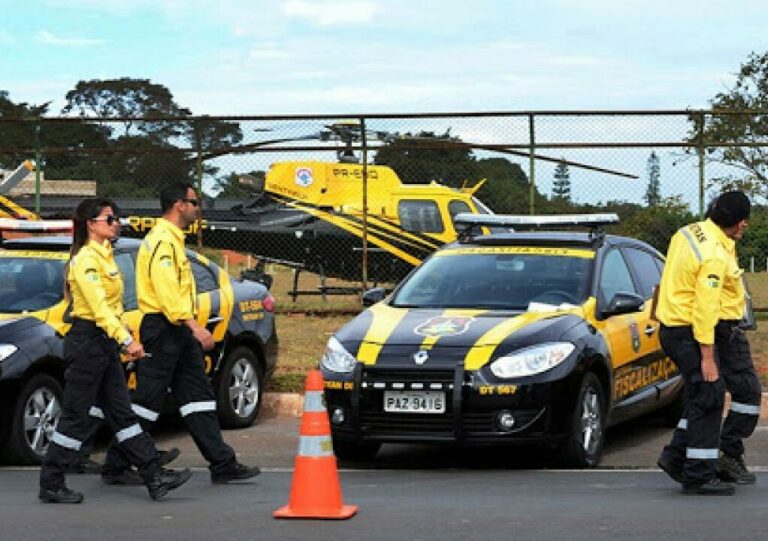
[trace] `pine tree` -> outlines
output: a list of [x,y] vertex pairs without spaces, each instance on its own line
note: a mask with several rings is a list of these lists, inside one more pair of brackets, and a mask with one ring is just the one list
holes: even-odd
[[655,152],[652,152],[648,159],[647,168],[649,183],[644,198],[649,207],[655,207],[661,202],[660,183],[660,161]]
[[565,161],[562,161],[557,164],[554,174],[553,191],[553,199],[559,199],[567,201],[571,201],[571,185],[569,168]]

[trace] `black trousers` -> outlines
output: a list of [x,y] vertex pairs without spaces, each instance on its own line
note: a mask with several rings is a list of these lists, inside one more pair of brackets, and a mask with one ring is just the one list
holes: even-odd
[[725,385],[723,375],[713,382],[707,382],[702,379],[700,346],[693,336],[693,332],[691,326],[669,327],[661,325],[660,338],[663,349],[677,366],[684,380],[686,399],[683,415],[673,435],[671,443],[665,447],[663,453],[683,465],[683,474],[686,484],[701,484],[715,477],[715,464],[719,454],[720,431],[725,390]]
[[[144,315],[140,330],[140,337],[146,352],[151,356],[137,362],[137,385],[133,395],[133,408],[145,430],[149,431],[163,409],[168,389],[172,392],[182,417],[196,445],[203,456],[209,463],[209,469],[214,472],[227,471],[235,462],[235,452],[223,441],[216,411],[216,399],[210,382],[204,371],[204,356],[200,345],[186,326],[173,325],[164,316],[157,314]],[[118,446],[110,445],[104,468],[104,473],[116,473],[128,467],[128,461]]]
[[716,348],[722,373],[727,391],[731,394],[731,404],[722,428],[720,450],[736,458],[744,454],[743,440],[749,437],[754,431],[759,419],[761,399],[761,385],[752,360],[749,343],[745,332],[738,327],[738,321],[720,321],[716,328]]
[[55,490],[65,486],[65,471],[70,464],[78,460],[81,447],[91,431],[93,421],[88,411],[96,403],[100,404],[107,422],[114,433],[123,454],[130,463],[138,467],[140,473],[145,480],[152,479],[159,470],[153,441],[141,427],[132,409],[124,372],[120,364],[118,345],[92,322],[76,318],[64,341],[64,353],[66,365],[62,413],[43,462],[40,477],[40,487]]

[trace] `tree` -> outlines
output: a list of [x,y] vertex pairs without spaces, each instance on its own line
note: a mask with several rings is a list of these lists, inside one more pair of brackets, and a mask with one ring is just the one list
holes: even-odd
[[660,161],[655,152],[652,152],[648,159],[647,167],[649,182],[644,198],[649,207],[657,206],[661,200],[660,185]]
[[621,222],[619,226],[619,233],[628,236],[634,237],[649,243],[662,253],[666,253],[670,239],[675,232],[686,224],[694,221],[694,217],[690,212],[687,204],[683,202],[681,196],[677,195],[672,197],[660,199],[655,206],[647,208],[637,208],[634,212],[627,214],[617,209],[617,211],[621,217]]
[[[751,113],[737,114],[732,113],[747,110],[760,110],[764,111],[768,109],[768,52],[761,54],[752,52],[741,66],[734,86],[729,90],[719,93],[710,101],[712,108],[729,112],[728,114],[715,114],[708,117],[702,131],[701,115],[691,115],[693,127],[689,135],[689,142],[705,145],[708,160],[733,166],[737,172],[712,179],[712,183],[718,185],[723,189],[739,188],[754,195],[768,197],[768,122],[768,115]],[[706,147],[706,142],[749,143],[760,143],[764,145],[755,147],[737,146],[720,148]]]
[[569,169],[567,163],[563,160],[558,163],[554,172],[553,193],[553,198],[566,201],[570,201],[571,197],[571,185]]

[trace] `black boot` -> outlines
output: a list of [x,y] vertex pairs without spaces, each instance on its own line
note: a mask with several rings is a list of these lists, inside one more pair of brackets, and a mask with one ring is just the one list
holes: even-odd
[[755,484],[756,480],[756,475],[747,469],[743,456],[735,457],[729,455],[725,453],[721,453],[716,465],[716,470],[718,478],[724,481],[742,485],[751,484]]
[[157,450],[156,455],[158,462],[159,466],[164,466],[174,461],[180,456],[181,452],[176,446],[172,448],[167,450]]
[[256,466],[248,467],[235,461],[230,467],[223,471],[217,472],[211,472],[211,481],[215,484],[224,484],[231,481],[244,480],[254,477],[260,474],[260,469]]
[[82,502],[84,498],[82,493],[70,489],[65,486],[56,490],[40,488],[39,495],[40,500],[45,503],[63,503],[78,504]]
[[734,484],[722,482],[716,477],[704,483],[698,484],[683,484],[683,493],[691,495],[717,495],[726,496],[733,495],[735,492]]
[[180,471],[166,470],[159,472],[150,480],[146,482],[147,489],[150,495],[153,500],[159,500],[166,496],[169,491],[179,487],[188,481],[192,475],[191,471],[188,468]]

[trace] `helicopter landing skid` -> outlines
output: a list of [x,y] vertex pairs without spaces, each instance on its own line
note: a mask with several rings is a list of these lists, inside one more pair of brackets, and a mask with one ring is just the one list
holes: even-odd
[[294,303],[299,296],[312,296],[321,295],[325,302],[327,295],[360,295],[363,291],[362,287],[328,286],[326,283],[326,276],[320,273],[320,286],[315,290],[302,290],[298,289],[299,283],[299,276],[302,270],[299,268],[294,268],[293,285],[292,289],[289,293]]

